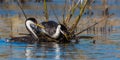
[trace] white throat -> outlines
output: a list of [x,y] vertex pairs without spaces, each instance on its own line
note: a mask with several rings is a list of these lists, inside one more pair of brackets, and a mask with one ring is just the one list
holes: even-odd
[[61,29],[60,30],[61,26],[62,25],[58,25],[56,31],[52,36],[50,35],[49,34],[49,33],[44,30],[46,29],[41,29],[42,31],[43,32],[52,38],[56,39],[57,38],[59,37]]
[[38,36],[35,34],[30,25],[35,23],[33,22],[28,20],[27,22],[26,20],[26,25],[29,30],[35,37],[36,38],[38,39]]
[[57,38],[59,37],[61,29],[60,30],[61,26],[62,25],[58,25],[56,30],[55,35],[54,33],[51,37],[56,39]]

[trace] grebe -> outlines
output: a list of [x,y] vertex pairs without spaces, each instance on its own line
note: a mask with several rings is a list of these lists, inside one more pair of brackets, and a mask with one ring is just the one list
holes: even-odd
[[[40,40],[39,35],[41,32],[45,35],[51,38],[58,40],[62,40],[61,43],[63,40],[67,40],[67,37],[68,33],[67,29],[64,25],[56,23],[57,22],[51,21],[43,22],[39,24],[38,24],[37,20],[34,18],[28,18],[25,23],[26,27],[30,34],[32,34],[32,35],[34,38],[39,40],[39,38]],[[42,35],[42,34],[41,33],[41,35]]]

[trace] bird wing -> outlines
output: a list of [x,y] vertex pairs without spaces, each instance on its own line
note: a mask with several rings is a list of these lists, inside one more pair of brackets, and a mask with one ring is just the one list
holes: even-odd
[[42,22],[42,24],[45,28],[45,30],[49,35],[53,35],[56,31],[56,29],[58,25],[56,22],[52,21],[47,21],[49,22]]

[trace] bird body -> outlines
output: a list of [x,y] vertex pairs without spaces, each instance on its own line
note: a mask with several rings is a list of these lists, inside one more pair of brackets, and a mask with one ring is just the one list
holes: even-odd
[[59,37],[60,33],[61,28],[60,30],[61,27],[62,26],[53,21],[47,21],[49,22],[44,22],[40,23],[46,28],[42,29],[42,33],[43,32],[52,38],[56,38],[55,39]]
[[34,18],[29,18],[25,21],[25,25],[27,29],[30,34],[25,36],[19,37],[13,37],[9,40],[12,42],[21,42],[30,43],[34,43],[38,42],[36,43],[45,42],[50,42],[48,41],[54,42],[52,41],[62,43],[70,42],[69,39],[68,41],[66,36],[68,33],[67,29],[64,25],[56,23],[57,22],[52,21],[44,22],[40,22],[42,23],[38,24],[36,19]]
[[[25,24],[28,31],[33,35],[34,38],[39,40],[40,38],[39,37],[41,35],[42,36],[42,35],[45,35],[48,36],[50,38],[58,40],[58,41],[62,39],[62,40],[66,40],[66,35],[68,34],[67,29],[65,26],[61,24],[59,24],[53,21],[41,22],[39,25],[41,26],[37,26],[38,23],[37,22],[34,18],[29,18],[27,19]],[[43,27],[41,27],[42,25]],[[43,28],[44,27],[44,28]],[[42,33],[42,34],[41,34]]]

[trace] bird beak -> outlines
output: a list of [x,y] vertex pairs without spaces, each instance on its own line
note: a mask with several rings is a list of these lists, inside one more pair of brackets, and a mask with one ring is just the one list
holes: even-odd
[[61,30],[61,32],[65,37],[68,41],[68,35],[64,32]]
[[68,36],[65,32],[64,35],[65,37],[68,41]]
[[41,28],[45,28],[43,25],[39,24],[34,24],[37,26]]

